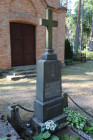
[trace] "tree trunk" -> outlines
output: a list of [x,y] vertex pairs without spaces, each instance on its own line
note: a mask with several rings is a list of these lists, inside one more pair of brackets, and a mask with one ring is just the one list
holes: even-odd
[[92,17],[92,22],[90,35],[89,48],[90,51],[93,51],[93,14]]
[[69,30],[67,26],[67,24],[65,24],[66,34],[68,36],[66,36],[68,39],[69,41]]
[[75,53],[78,54],[79,42],[79,36],[80,22],[80,14],[81,4],[81,0],[79,0],[78,12],[77,21],[76,33],[75,34],[74,47]]
[[84,0],[82,0],[82,6],[81,19],[81,31],[80,44],[80,51],[82,51],[82,47],[83,37],[83,14],[84,4]]

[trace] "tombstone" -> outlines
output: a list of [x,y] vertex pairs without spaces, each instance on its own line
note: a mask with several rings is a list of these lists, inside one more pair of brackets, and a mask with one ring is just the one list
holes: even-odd
[[7,140],[5,139],[10,140],[22,140],[18,134],[12,126],[8,121],[5,116],[0,113],[0,140]]
[[89,44],[89,51],[93,51],[93,40],[92,38]]
[[40,25],[45,26],[46,26],[46,47],[45,52],[46,53],[42,54],[41,58],[42,59],[37,62],[37,77],[36,94],[36,98],[34,102],[34,115],[31,119],[31,126],[33,123],[33,129],[40,128],[44,123],[45,122],[49,120],[54,120],[58,122],[59,123],[63,123],[66,119],[67,116],[63,113],[63,101],[61,83],[61,63],[58,59],[57,61],[57,56],[54,52],[53,54],[52,43],[52,27],[58,27],[58,22],[52,20],[52,10],[48,9],[46,11],[46,19],[40,19]]

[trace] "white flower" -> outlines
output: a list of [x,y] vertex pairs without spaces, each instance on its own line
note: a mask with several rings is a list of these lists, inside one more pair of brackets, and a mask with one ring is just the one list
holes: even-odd
[[57,126],[55,123],[54,125],[55,129]]
[[53,124],[54,122],[51,120],[47,120],[49,121],[45,122],[45,125],[49,124]]
[[45,122],[45,126],[50,124],[47,122],[49,121]]
[[49,130],[50,129],[50,125],[48,123],[46,126],[46,130]]
[[54,123],[55,122],[51,120],[50,124],[51,122],[51,126],[52,125],[56,124]]
[[47,120],[49,121],[45,122],[46,130],[50,130],[49,129],[52,131],[54,131],[55,130],[57,126],[55,122],[52,120]]
[[51,131],[54,131],[55,130],[55,126],[53,125],[51,125],[50,128]]

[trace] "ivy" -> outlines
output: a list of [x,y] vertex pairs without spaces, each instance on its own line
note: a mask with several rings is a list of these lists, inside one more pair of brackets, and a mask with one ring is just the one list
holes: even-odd
[[88,133],[93,133],[93,122],[89,122],[90,127],[85,127],[85,132]]
[[80,140],[80,137],[79,137],[75,136],[77,137],[72,138],[72,140]]
[[59,140],[59,137],[58,137],[54,135],[52,135],[52,132],[56,132],[55,131],[58,127],[58,125],[55,121],[51,120],[47,120],[49,121],[45,122],[44,126],[41,127],[41,132],[38,136],[34,136],[33,139],[36,140]]
[[85,132],[86,133],[93,133],[93,122],[89,122],[87,117],[82,115],[82,114],[74,112],[74,111],[68,108],[64,108],[64,112],[68,115],[67,120],[67,124],[72,124],[70,125],[76,128]]
[[48,132],[50,131],[46,131],[43,135],[43,139],[47,139],[50,138],[51,134],[51,133]]
[[51,134],[49,131],[47,131],[43,133],[41,132],[38,136],[34,136],[33,139],[34,140],[59,140],[59,137],[52,135]]
[[[34,140],[59,140],[59,137],[55,136],[56,135],[52,135],[47,131],[44,133],[41,132],[38,136],[34,136],[33,139]],[[70,136],[66,134],[65,134],[61,136],[61,140],[80,140],[79,136],[78,138],[77,136],[70,139]]]
[[88,118],[79,113],[74,112],[74,111],[67,108],[64,108],[64,112],[68,115],[67,119],[67,123],[70,124],[76,128],[80,130],[84,130],[84,128],[86,125]]
[[6,137],[1,139],[0,140],[8,140],[8,138]]
[[[38,136],[34,136],[33,139],[34,140],[59,140],[59,137],[55,135],[53,135],[57,128],[57,130],[59,130],[61,126],[56,122],[52,120],[49,120],[43,124],[45,125],[41,127],[41,132]],[[79,140],[78,138],[76,139],[76,137],[72,139],[70,139],[68,135],[64,134],[66,135],[62,135],[61,140]]]
[[61,138],[63,139],[61,140],[70,140],[69,136],[65,134],[64,135],[63,134]]
[[70,136],[66,134],[65,134],[63,135],[62,135],[61,139],[63,140],[80,140],[80,137],[76,137],[78,136],[71,138],[73,139],[70,139]]
[[41,132],[38,136],[34,136],[33,139],[34,140],[43,140],[43,133]]
[[58,140],[60,139],[56,136],[53,136],[49,139],[52,140]]

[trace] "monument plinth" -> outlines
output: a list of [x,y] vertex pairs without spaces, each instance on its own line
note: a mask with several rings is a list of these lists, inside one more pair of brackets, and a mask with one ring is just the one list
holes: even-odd
[[44,123],[45,122],[51,119],[56,121],[59,123],[61,123],[65,121],[66,120],[66,116],[63,112],[63,101],[61,83],[61,63],[58,59],[57,61],[57,56],[54,52],[53,54],[52,43],[52,27],[58,27],[58,22],[52,20],[52,10],[48,9],[47,8],[46,15],[46,19],[41,19],[40,21],[40,25],[46,26],[46,47],[45,52],[41,57],[41,61],[40,59],[37,63],[37,77],[36,94],[36,99],[34,102],[34,115],[31,122],[32,123],[34,127],[41,127]]

